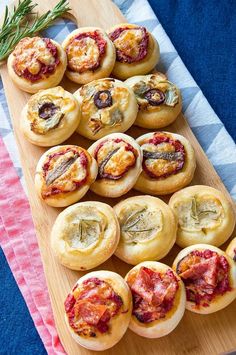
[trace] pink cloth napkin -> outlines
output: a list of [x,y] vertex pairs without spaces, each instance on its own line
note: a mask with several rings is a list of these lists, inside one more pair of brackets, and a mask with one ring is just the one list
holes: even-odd
[[15,279],[24,298],[30,312],[36,328],[43,342],[48,354],[65,354],[64,350],[61,344],[56,330],[42,264],[38,245],[31,214],[29,203],[12,162],[2,139],[0,137],[0,234],[0,243]]

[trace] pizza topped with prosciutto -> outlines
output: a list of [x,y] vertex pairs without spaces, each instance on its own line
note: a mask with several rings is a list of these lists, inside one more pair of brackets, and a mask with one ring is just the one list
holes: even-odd
[[94,271],[80,278],[72,290],[67,297],[64,304],[65,310],[65,319],[70,332],[74,339],[81,345],[89,349],[96,350],[104,350],[110,348],[118,342],[124,334],[128,327],[132,309],[132,305],[131,294],[128,286],[121,276],[111,271]]
[[169,333],[175,328],[183,316],[185,305],[185,292],[183,284],[181,280],[171,268],[164,264],[157,262],[146,261],[138,265],[129,271],[125,278],[130,288],[133,299],[133,306],[132,317],[130,325],[131,330],[142,336],[151,337],[160,337]]
[[179,253],[174,262],[174,268],[185,284],[187,299],[187,308],[193,312],[202,313],[211,313],[223,308],[229,304],[236,296],[236,290],[235,286],[236,282],[236,267],[231,259],[221,250],[210,245],[202,244],[198,244],[184,249]]

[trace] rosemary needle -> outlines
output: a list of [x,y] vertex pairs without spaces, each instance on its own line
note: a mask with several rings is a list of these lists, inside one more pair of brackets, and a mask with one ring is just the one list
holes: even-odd
[[47,28],[55,19],[62,16],[66,12],[70,10],[69,5],[67,0],[60,0],[56,6],[52,10],[47,12],[39,17],[37,17],[32,24],[27,23],[29,22],[24,23],[26,16],[30,14],[36,5],[37,4],[32,4],[32,0],[19,0],[18,6],[13,8],[13,13],[9,15],[9,9],[6,7],[4,19],[2,27],[0,31],[0,62],[4,60],[12,52],[14,48],[21,39],[25,37],[31,37],[40,31]]

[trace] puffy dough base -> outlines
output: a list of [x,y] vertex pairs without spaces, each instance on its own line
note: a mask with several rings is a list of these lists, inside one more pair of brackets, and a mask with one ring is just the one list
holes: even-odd
[[229,263],[230,267],[230,278],[232,290],[227,292],[222,295],[218,295],[211,303],[208,307],[199,306],[201,307],[196,307],[195,303],[187,300],[186,305],[186,309],[195,313],[204,314],[208,314],[216,312],[224,308],[230,304],[236,297],[236,265],[230,257],[223,251],[217,247],[205,244],[197,244],[188,247],[180,251],[175,260],[172,267],[176,271],[177,266],[179,261],[186,256],[191,252],[195,250],[201,250],[208,249],[216,252],[220,255],[222,255],[226,258]]
[[67,325],[70,333],[76,342],[82,346],[88,349],[93,350],[100,351],[108,349],[112,347],[117,343],[118,343],[125,333],[128,327],[130,320],[132,309],[132,300],[131,293],[128,286],[122,277],[116,273],[109,271],[102,270],[89,273],[80,278],[77,283],[79,284],[89,278],[94,277],[101,279],[110,283],[116,293],[118,293],[122,298],[124,303],[125,309],[129,309],[126,313],[122,313],[115,317],[110,321],[111,327],[111,332],[100,335],[94,338],[85,338],[77,335],[69,325],[66,315],[65,316]]
[[[159,60],[160,56],[160,52],[159,45],[155,38],[153,37],[151,33],[147,33],[149,34],[149,39],[148,52],[146,57],[140,61],[139,62],[129,63],[124,63],[116,61],[113,69],[112,74],[119,79],[124,80],[125,80],[130,77],[137,75],[144,75],[148,73],[155,67]],[[119,24],[119,25],[113,27],[113,28],[109,29],[108,34],[117,28],[124,26],[132,28],[137,26],[130,24]]]
[[[117,87],[125,87],[129,92],[129,101],[127,109],[123,112],[124,118],[120,125],[108,126],[103,127],[101,130],[94,134],[91,131],[88,126],[88,120],[84,120],[83,117],[82,118],[76,131],[83,136],[91,140],[97,140],[109,134],[120,132],[124,132],[132,126],[135,121],[137,115],[138,109],[136,98],[132,90],[124,83],[118,80],[115,80],[114,85]],[[74,94],[77,99],[79,103],[82,103],[83,98],[80,94],[79,88]],[[82,116],[84,115],[82,111]],[[103,79],[106,80],[106,78]]]
[[232,240],[228,246],[226,250],[226,254],[230,256],[233,260],[235,258],[236,252],[236,237],[233,239]]
[[[114,198],[119,197],[123,195],[132,189],[137,180],[142,169],[142,153],[139,146],[133,138],[125,134],[119,133],[112,133],[114,134],[107,135],[104,140],[108,139],[121,138],[125,141],[131,144],[137,151],[138,155],[135,166],[128,171],[122,178],[118,180],[104,179],[99,179],[94,182],[90,187],[92,191],[101,196]],[[100,139],[89,147],[88,151],[94,158],[94,153],[96,148],[104,139]]]
[[65,50],[68,45],[70,40],[75,36],[80,34],[80,33],[98,30],[102,33],[107,42],[106,52],[104,56],[101,61],[101,65],[95,70],[88,70],[82,73],[73,72],[67,69],[65,73],[68,78],[72,81],[79,84],[86,84],[94,80],[101,79],[99,78],[109,77],[110,73],[111,73],[115,63],[116,57],[115,47],[112,42],[107,35],[102,29],[94,27],[84,27],[77,29],[70,33],[64,41],[63,40],[62,46]]
[[[202,243],[209,244],[213,245],[217,247],[221,245],[229,238],[233,231],[235,226],[235,218],[232,206],[223,193],[211,187],[202,185],[194,185],[186,188],[173,194],[169,201],[169,206],[174,210],[174,206],[176,202],[181,201],[182,198],[187,198],[195,195],[204,197],[206,194],[212,195],[219,199],[222,205],[224,212],[224,216],[223,220],[221,224],[218,228],[212,230],[208,229],[203,233],[202,231],[190,232],[183,230],[179,227],[177,233],[177,238],[176,242],[179,246],[183,248],[196,244]],[[178,218],[177,214],[176,216],[177,220]]]
[[[174,330],[177,326],[181,320],[184,314],[186,302],[186,294],[184,285],[180,278],[176,274],[176,276],[179,281],[179,288],[176,294],[174,304],[172,310],[168,312],[166,317],[155,321],[146,325],[138,321],[136,317],[132,315],[129,327],[132,331],[141,336],[148,338],[159,338],[164,336],[168,334]],[[163,263],[152,261],[146,261],[135,266],[132,270],[139,269],[143,266],[148,267],[152,269],[160,272],[164,272],[171,268]],[[127,280],[129,272],[124,279]]]
[[166,203],[159,199],[155,197],[141,195],[143,196],[139,196],[131,197],[127,199],[122,201],[113,207],[119,219],[120,211],[127,205],[139,204],[145,206],[150,206],[151,209],[155,208],[161,210],[163,223],[162,231],[158,231],[153,239],[142,242],[136,242],[136,244],[129,243],[124,243],[121,230],[121,238],[115,253],[116,256],[127,263],[134,265],[147,260],[159,260],[166,256],[175,243],[176,238],[177,224],[173,213]]
[[31,93],[35,93],[39,91],[40,90],[47,89],[58,85],[62,79],[66,69],[67,65],[67,59],[66,54],[60,45],[56,42],[51,39],[50,39],[53,44],[57,47],[60,61],[59,65],[56,68],[54,73],[49,76],[39,80],[35,82],[32,82],[23,78],[24,77],[19,77],[15,72],[13,68],[14,58],[13,54],[10,54],[10,55],[7,62],[8,71],[9,75],[17,87],[26,92]]
[[[118,220],[112,208],[108,205],[104,203],[92,201],[88,201],[79,203],[69,207],[59,214],[53,226],[51,234],[51,246],[53,251],[59,260],[61,264],[73,270],[88,270],[97,266],[106,261],[114,252],[119,241],[120,231]],[[95,246],[81,249],[70,248],[64,239],[65,234],[64,229],[65,224],[69,230],[69,222],[65,219],[72,214],[75,215],[78,208],[78,215],[80,206],[87,206],[97,208],[99,212],[102,212],[107,218],[107,227],[104,233],[104,235]]]
[[[63,193],[50,197],[43,199],[44,202],[53,207],[65,207],[79,201],[86,193],[89,189],[90,185],[86,184],[77,190],[73,191],[74,192]],[[50,154],[57,150],[58,148],[59,147],[54,147],[44,153],[37,164],[35,178],[35,187],[38,194],[41,199],[41,195],[43,184],[42,171],[42,167],[44,163],[46,156],[46,154],[50,153]],[[92,160],[90,168],[90,179],[91,183],[96,179],[97,173],[97,165],[96,161],[93,157]]]
[[[177,104],[173,107],[168,106],[166,105],[162,105],[158,106],[157,110],[150,111],[146,110],[139,110],[134,124],[140,127],[150,129],[157,129],[165,127],[169,125],[174,122],[180,113],[182,109],[182,101],[181,94],[179,89],[177,89],[179,100]],[[125,82],[128,86],[132,87],[136,83],[142,80],[146,76],[135,76],[137,77],[132,77],[126,80]]]
[[[28,104],[26,104],[22,111],[21,116],[20,127],[24,135],[28,141],[35,145],[44,147],[48,147],[63,143],[66,140],[71,136],[76,129],[79,123],[80,119],[80,111],[78,103],[71,93],[66,92],[66,96],[71,99],[75,102],[75,109],[71,112],[67,112],[63,118],[63,126],[56,127],[56,128],[49,131],[44,135],[35,133],[31,129],[30,122],[27,118]],[[49,94],[52,89],[48,89],[47,91]],[[53,88],[54,90],[57,88]]]
[[[182,136],[177,134],[171,133],[174,138],[179,140],[184,146],[186,152],[185,163],[183,169],[176,174],[174,174],[164,179],[160,180],[152,179],[143,171],[140,175],[137,182],[133,188],[144,193],[155,195],[164,195],[172,193],[186,186],[192,181],[196,167],[196,160],[194,151],[191,145],[187,139]],[[144,139],[152,137],[153,133],[147,133],[137,138],[137,142],[140,144]]]

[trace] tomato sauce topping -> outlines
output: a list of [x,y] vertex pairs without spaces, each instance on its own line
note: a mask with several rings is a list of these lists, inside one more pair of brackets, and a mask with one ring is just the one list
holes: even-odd
[[80,336],[95,337],[100,333],[105,333],[110,331],[110,322],[112,318],[121,313],[123,305],[123,300],[113,289],[111,285],[105,281],[95,278],[89,278],[80,285],[76,285],[72,291],[67,297],[64,304],[66,313],[70,327]]
[[96,148],[94,153],[94,157],[97,161],[98,165],[98,178],[100,179],[104,178],[114,180],[120,179],[136,164],[136,160],[138,155],[137,151],[134,149],[132,145],[120,138],[114,139],[108,139],[101,142]]
[[[144,27],[138,27],[133,28],[123,27],[118,28],[109,34],[110,39],[114,42],[126,31],[128,36],[122,42],[122,43],[118,48],[115,42],[116,50],[117,61],[125,63],[130,63],[139,62],[147,56],[148,50],[149,39],[149,35],[147,31]],[[141,38],[135,42],[135,37],[138,32],[137,31],[141,32]],[[138,52],[137,50],[136,46],[138,46]],[[135,53],[133,52],[135,49]]]
[[[80,33],[77,37],[72,38],[66,49],[67,54],[68,58],[68,70],[75,72],[82,73],[88,70],[95,70],[99,68],[101,64],[101,60],[102,60],[106,52],[107,42],[98,30],[93,32],[88,32]],[[93,39],[92,43],[88,43],[90,39]]]
[[[89,162],[88,158],[86,154],[83,150],[70,148],[65,149],[60,151],[49,155],[47,159],[42,168],[43,172],[43,176],[45,181],[45,186],[42,192],[42,197],[45,198],[62,193],[68,193],[76,190],[80,188],[88,180],[89,174],[88,170]],[[66,175],[65,179],[60,179],[63,174],[67,174]],[[76,161],[79,165],[79,168],[74,164]],[[82,170],[81,176],[77,170]]]
[[185,149],[182,143],[178,140],[173,139],[168,135],[161,132],[156,132],[152,138],[142,143],[141,148],[143,152],[143,169],[148,176],[153,179],[163,179],[174,174],[176,174],[183,168],[185,161]]
[[229,273],[230,266],[227,260],[224,256],[220,255],[213,251],[207,249],[207,250],[198,251],[200,250],[193,251],[183,258],[177,265],[177,272],[185,284],[186,288],[187,300],[193,302],[198,306],[209,307],[210,302],[214,300],[216,296],[225,294],[226,292],[231,290],[230,284]]
[[[32,82],[36,82],[44,77],[48,77],[55,72],[56,68],[60,63],[60,61],[57,47],[55,46],[49,38],[41,38],[39,37],[29,38],[28,37],[21,40],[14,50],[13,54],[15,58],[13,66],[14,70],[17,75],[26,79]],[[45,44],[45,48],[38,49],[35,43],[37,44],[37,41],[43,41]],[[48,61],[50,56],[50,64]],[[48,52],[46,57],[46,52]]]
[[160,273],[149,268],[145,267],[141,267],[138,272],[130,274],[127,281],[132,293],[133,301],[133,315],[142,323],[150,323],[159,319],[165,318],[167,313],[172,309],[177,291],[179,287],[178,281],[172,270],[168,270],[164,273]]

